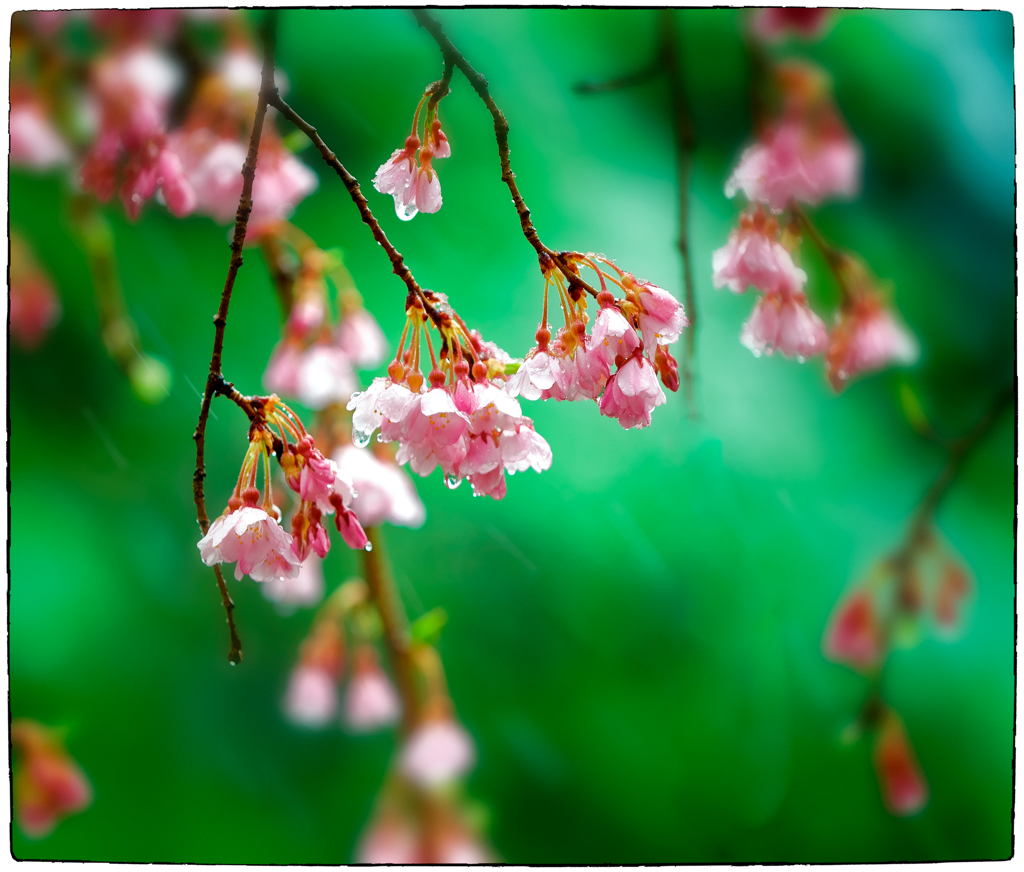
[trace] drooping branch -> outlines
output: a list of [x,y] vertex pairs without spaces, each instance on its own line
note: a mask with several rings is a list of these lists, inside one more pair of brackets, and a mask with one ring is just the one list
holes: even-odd
[[[246,159],[242,169],[243,185],[236,217],[229,267],[218,310],[214,318],[215,334],[208,376],[194,438],[196,445],[196,466],[193,478],[193,488],[198,520],[203,536],[207,533],[210,524],[205,504],[204,488],[205,470],[205,432],[213,395],[223,392],[222,360],[224,337],[231,297],[237,273],[243,262],[242,252],[249,216],[252,210],[252,191],[262,130],[268,103],[268,95],[274,90],[274,29],[276,22],[276,9],[268,13],[263,33],[264,51],[261,85]],[[233,665],[242,661],[242,649],[233,614],[235,606],[231,598],[219,566],[214,565],[214,570],[226,615],[230,638],[228,658]]]
[[511,167],[508,141],[509,126],[506,118],[491,96],[486,78],[474,68],[445,34],[441,25],[434,17],[424,10],[414,10],[413,13],[419,25],[426,30],[439,46],[446,65],[454,64],[464,75],[487,108],[492,117],[502,174],[501,178],[510,191],[524,236],[537,253],[543,270],[552,264],[557,265],[571,287],[579,288],[596,297],[597,291],[580,278],[565,253],[553,250],[542,242],[532,221],[531,214],[519,190]]
[[422,303],[424,310],[434,323],[439,326],[443,323],[443,316],[431,302],[432,295],[421,287],[406,264],[402,255],[390,241],[384,232],[361,191],[357,179],[352,176],[320,136],[315,127],[300,116],[291,106],[287,104],[275,89],[269,96],[269,103],[297,128],[307,136],[319,151],[324,160],[338,175],[356,206],[364,223],[369,227],[374,238],[387,254],[392,264],[392,270],[407,286],[410,298],[417,298]]

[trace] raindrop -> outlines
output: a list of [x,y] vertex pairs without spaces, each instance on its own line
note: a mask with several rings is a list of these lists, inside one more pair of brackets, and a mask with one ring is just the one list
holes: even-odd
[[373,549],[372,543],[368,541],[364,547],[365,552],[371,552]]
[[800,364],[801,364],[805,363],[807,359],[805,356],[799,354],[795,356],[795,361]]
[[356,391],[350,395],[350,400],[354,401],[359,399],[363,395],[364,391]]
[[354,430],[352,436],[354,444],[358,447],[365,448],[369,443],[372,435],[372,431],[368,432],[359,430]]
[[447,474],[444,479],[446,487],[453,490],[459,487],[462,482],[462,478],[453,474]]
[[385,437],[384,437],[382,432],[379,432],[376,437],[378,442],[380,443],[384,443],[385,441]]
[[849,374],[844,370],[840,370],[836,373],[840,379],[845,381],[849,378]]
[[399,218],[404,221],[409,221],[413,219],[419,210],[414,204],[409,204],[405,206],[401,205],[396,198],[396,213]]

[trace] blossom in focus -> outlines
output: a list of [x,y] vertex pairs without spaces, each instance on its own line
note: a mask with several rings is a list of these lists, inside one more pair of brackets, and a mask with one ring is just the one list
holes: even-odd
[[[440,181],[432,166],[433,150],[429,145],[420,146],[420,139],[414,134],[408,137],[404,148],[395,150],[392,155],[378,170],[373,180],[374,187],[380,192],[394,197],[396,213],[401,220],[410,220],[419,212],[433,213],[438,211],[442,204]],[[442,142],[447,145],[446,137]]]
[[928,800],[928,787],[907,735],[901,718],[892,709],[884,709],[875,737],[873,751],[873,762],[886,808],[893,814],[901,816],[911,815],[921,810]]
[[819,316],[810,309],[805,295],[801,292],[793,293],[767,294],[759,299],[747,322],[742,327],[740,341],[757,356],[764,354],[770,355],[777,351],[801,361],[824,351],[828,341],[827,329]]
[[739,228],[731,231],[727,244],[713,253],[712,260],[714,286],[719,289],[725,287],[738,294],[752,287],[764,293],[780,293],[786,288],[802,288],[807,280],[806,273],[794,264],[789,251],[777,241],[778,223],[759,206],[741,213]]
[[343,715],[344,722],[353,730],[359,732],[369,732],[395,723],[401,715],[401,704],[397,693],[390,680],[380,667],[375,650],[366,644],[355,649],[353,669],[344,700]]
[[66,816],[83,811],[92,803],[92,789],[81,769],[67,753],[57,733],[34,721],[17,718],[10,723],[10,742],[18,758],[14,766],[13,781],[14,816],[23,832],[31,838],[41,838],[49,834],[59,821]]
[[617,418],[624,429],[639,428],[650,426],[652,409],[666,402],[666,397],[659,383],[656,369],[636,351],[616,372],[608,382],[601,400],[600,409],[602,415]]
[[252,488],[246,491],[244,500],[233,497],[224,513],[211,524],[206,534],[197,545],[204,563],[209,566],[219,563],[236,563],[235,578],[239,581],[246,573],[255,581],[267,581],[283,577],[293,578],[298,574],[300,562],[294,554],[292,538],[268,512],[266,508],[257,506],[258,493]]
[[777,41],[791,32],[807,40],[821,35],[832,10],[824,8],[782,7],[754,9],[750,22],[751,30],[759,39],[770,42]]
[[41,105],[33,100],[19,100],[13,93],[10,111],[10,161],[12,165],[28,167],[35,170],[44,170],[69,163],[72,155],[69,147],[47,117]]
[[859,293],[843,307],[830,336],[825,358],[827,375],[834,390],[840,392],[852,377],[861,372],[880,369],[894,363],[913,363],[919,355],[918,344],[912,335],[898,323],[894,314],[877,293]]
[[882,624],[875,604],[868,590],[859,587],[841,602],[831,620],[824,638],[824,653],[833,661],[845,663],[856,669],[869,670],[879,665],[885,653],[885,639]]
[[467,772],[475,762],[475,750],[472,740],[466,731],[452,719],[446,717],[428,720],[415,729],[402,748],[399,764],[400,771],[411,781],[422,787],[431,788],[447,783],[458,778]]
[[10,236],[9,299],[10,338],[23,348],[30,349],[36,348],[61,315],[61,306],[50,279],[37,263],[28,244],[19,234],[12,232]]
[[426,515],[424,506],[407,474],[394,463],[382,461],[371,450],[353,445],[339,447],[332,458],[340,469],[350,476],[355,494],[352,501],[352,508],[365,526],[374,527],[384,522],[416,529],[422,525]]

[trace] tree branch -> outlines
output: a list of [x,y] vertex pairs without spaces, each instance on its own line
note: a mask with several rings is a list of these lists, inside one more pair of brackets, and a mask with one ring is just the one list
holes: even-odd
[[[247,156],[242,169],[243,186],[236,217],[229,267],[217,314],[214,318],[215,334],[208,376],[197,426],[193,437],[196,444],[196,466],[193,478],[193,488],[198,520],[203,536],[207,533],[210,524],[206,509],[204,493],[205,465],[205,432],[212,399],[215,393],[222,393],[225,383],[222,374],[222,355],[227,316],[236,275],[243,262],[242,253],[249,216],[252,210],[252,190],[262,129],[268,103],[268,95],[274,92],[274,29],[276,22],[276,9],[268,12],[264,31],[264,54],[261,85]],[[215,565],[214,570],[226,615],[230,639],[228,658],[233,665],[242,661],[242,649],[233,614],[235,606],[230,596],[219,566]]]

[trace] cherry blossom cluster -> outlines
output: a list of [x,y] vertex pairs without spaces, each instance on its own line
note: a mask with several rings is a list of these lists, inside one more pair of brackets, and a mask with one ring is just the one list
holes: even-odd
[[[391,682],[381,668],[378,654],[371,638],[381,623],[367,597],[365,582],[355,579],[339,587],[319,611],[306,638],[301,644],[299,660],[290,676],[285,701],[285,712],[292,723],[311,728],[322,728],[335,719],[341,707],[341,721],[353,732],[369,732],[394,724],[401,714],[401,703]],[[343,703],[339,705],[338,688],[346,677],[347,639],[352,639],[351,667]]]
[[[283,337],[274,349],[263,378],[265,388],[278,394],[296,398],[311,409],[320,410],[332,404],[346,402],[359,385],[354,369],[371,369],[382,362],[387,352],[386,340],[374,317],[364,308],[350,276],[336,253],[322,251],[292,225],[282,222],[264,240],[264,251],[277,260],[279,269],[290,269],[281,263],[288,254],[297,264],[290,270],[294,275],[290,292],[292,299]],[[337,289],[337,318],[332,314],[326,280],[329,275]]]
[[815,205],[832,196],[852,196],[860,187],[861,150],[848,133],[833,103],[826,74],[805,64],[790,63],[778,65],[775,78],[784,99],[783,119],[761,134],[761,141],[745,150],[726,185],[727,197],[742,191],[750,203],[739,218],[739,227],[731,232],[727,244],[712,254],[713,284],[740,294],[752,287],[761,294],[741,332],[741,342],[757,356],[777,352],[800,361],[824,353],[829,382],[838,393],[856,373],[880,369],[895,363],[912,363],[918,355],[917,344],[887,302],[886,296],[857,257],[829,248],[824,254],[840,286],[841,304],[831,331],[809,304],[805,290],[807,275],[795,259],[807,220],[798,204]]
[[409,661],[414,668],[418,693],[411,726],[403,737],[392,774],[383,789],[375,813],[361,839],[357,852],[357,862],[376,863],[473,863],[494,862],[490,853],[474,830],[459,794],[459,782],[475,764],[476,754],[472,739],[456,719],[437,649],[425,642],[416,642],[409,649]]
[[[678,366],[667,347],[678,339],[688,323],[682,306],[672,294],[625,271],[600,254],[563,253],[562,265],[545,264],[544,310],[541,325],[536,334],[536,345],[528,352],[522,365],[509,377],[506,387],[509,394],[530,399],[595,400],[602,415],[617,419],[624,429],[650,426],[652,410],[667,401],[658,379],[673,392],[679,387]],[[588,335],[587,295],[579,281],[580,266],[595,272],[602,290],[595,295],[598,310]],[[565,324],[553,336],[547,322],[550,288],[556,288]],[[610,288],[623,293],[618,299]]]
[[[351,506],[354,496],[351,480],[320,452],[294,412],[274,395],[250,400],[258,415],[250,427],[250,440],[235,489],[223,514],[213,522],[198,545],[203,562],[209,566],[221,563],[235,563],[235,576],[238,581],[246,574],[256,581],[264,582],[297,577],[302,563],[313,553],[323,558],[331,546],[323,521],[324,515],[333,515],[338,532],[349,547],[358,549],[368,547],[367,537]],[[299,500],[292,517],[290,534],[281,524],[281,512],[273,500],[270,453],[277,457],[288,488]],[[264,489],[260,491],[256,483],[262,470]]]
[[[379,442],[398,442],[397,461],[424,477],[440,466],[450,488],[468,478],[476,494],[502,499],[506,492],[505,475],[532,468],[539,472],[551,467],[551,451],[546,441],[534,430],[532,421],[523,414],[519,402],[503,389],[504,363],[511,358],[467,328],[441,294],[430,294],[430,304],[441,337],[439,352],[435,354],[428,327],[429,318],[419,297],[410,298],[405,329],[395,358],[388,367],[388,377],[376,378],[367,390],[353,395],[347,407],[352,413],[353,439],[357,446],[367,446],[374,430],[380,427]],[[421,370],[421,348],[427,344],[432,367],[426,379]]]
[[[403,148],[396,149],[388,160],[380,166],[373,180],[374,186],[380,193],[393,196],[397,215],[402,220],[409,221],[419,212],[436,213],[442,205],[440,182],[432,160],[451,157],[450,144],[438,117],[438,98],[435,94],[435,88],[431,85],[421,98],[413,116],[412,128]],[[422,110],[423,114],[422,137],[420,133],[420,116]]]
[[[62,42],[63,31],[72,13],[23,13],[14,24],[11,116],[12,164],[40,170],[73,164],[78,185],[104,203],[117,191],[127,214],[134,221],[147,201],[156,196],[173,215],[205,214],[224,224],[234,217],[242,187],[241,173],[262,73],[240,18],[229,14],[204,15],[202,10],[98,10],[80,14],[104,45],[82,76]],[[269,123],[262,138],[249,230],[250,238],[289,215],[296,204],[317,187],[317,176],[285,148]],[[212,21],[223,31],[223,48],[213,57],[203,59],[197,81],[188,84],[184,66],[167,47],[179,29]],[[172,107],[188,85],[192,96],[182,126],[171,130]],[[44,65],[55,73],[44,78],[35,71]]]
[[[828,657],[868,676],[877,676],[893,647],[913,647],[926,633],[947,640],[955,638],[963,627],[965,607],[974,589],[966,569],[931,529],[926,527],[914,532],[905,545],[880,563],[838,603],[823,639],[823,650]],[[899,716],[875,698],[865,707],[856,730],[871,729],[875,736],[874,762],[886,805],[894,814],[913,814],[927,802],[927,787]]]
[[47,835],[63,817],[83,811],[92,803],[92,789],[81,769],[65,750],[59,733],[31,720],[18,718],[10,723],[10,743],[16,755],[13,774],[13,793],[14,815],[22,831],[31,838],[41,838]]

